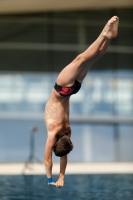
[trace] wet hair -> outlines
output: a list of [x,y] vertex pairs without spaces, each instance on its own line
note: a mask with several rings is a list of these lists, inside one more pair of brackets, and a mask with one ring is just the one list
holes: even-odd
[[73,145],[69,137],[65,135],[64,135],[58,139],[57,144],[57,145],[53,147],[53,150],[56,156],[63,157],[61,156],[67,155],[71,150],[72,152],[73,146]]

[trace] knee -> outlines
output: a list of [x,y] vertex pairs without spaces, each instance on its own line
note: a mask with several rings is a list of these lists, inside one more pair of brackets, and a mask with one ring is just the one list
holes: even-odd
[[83,54],[79,54],[76,58],[76,61],[80,63],[81,65],[85,63],[86,61],[86,59]]

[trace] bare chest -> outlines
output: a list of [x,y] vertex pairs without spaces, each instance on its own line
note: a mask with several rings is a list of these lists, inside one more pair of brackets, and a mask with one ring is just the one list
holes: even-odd
[[67,127],[69,123],[69,110],[63,109],[65,108],[60,105],[56,104],[49,105],[51,104],[47,104],[45,110],[44,115],[44,119],[46,126],[46,127],[48,130],[52,130],[56,128],[57,126],[59,129],[60,130],[64,129],[64,127]]

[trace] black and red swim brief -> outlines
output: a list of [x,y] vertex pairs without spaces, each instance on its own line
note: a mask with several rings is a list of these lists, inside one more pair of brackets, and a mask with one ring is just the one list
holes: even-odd
[[76,80],[75,81],[75,82],[73,86],[69,87],[60,86],[56,83],[55,82],[54,88],[58,93],[59,94],[62,96],[69,96],[73,94],[75,94],[79,91],[81,87],[81,83]]

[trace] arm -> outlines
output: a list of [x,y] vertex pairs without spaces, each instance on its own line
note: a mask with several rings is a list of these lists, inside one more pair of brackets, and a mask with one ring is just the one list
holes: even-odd
[[51,178],[52,178],[52,164],[53,166],[52,157],[52,149],[55,143],[55,139],[56,140],[54,136],[52,134],[50,135],[49,133],[49,135],[46,142],[45,151],[45,155],[44,153],[45,159],[45,164],[46,174],[48,179],[48,183],[50,183],[54,184]]
[[46,140],[45,155],[45,164],[46,174],[49,181],[48,180],[48,184],[50,183],[51,185],[55,185],[57,187],[63,187],[64,185],[64,181],[65,171],[67,163],[67,155],[64,156],[60,158],[60,170],[59,177],[56,183],[53,182],[51,178],[52,178],[52,164],[53,166],[52,157],[52,149],[55,142],[54,143],[55,139],[51,137],[48,137],[47,142]]
[[[62,157],[60,157],[60,171],[58,179],[56,183],[56,187],[63,187],[64,186],[64,182],[65,172],[67,164],[67,155],[66,155]],[[69,137],[71,137],[71,131],[70,126],[69,129],[65,132],[65,136],[66,135]]]
[[59,177],[56,183],[56,187],[63,187],[64,185],[64,180],[65,172],[67,164],[67,155],[66,155],[60,158],[60,172]]

